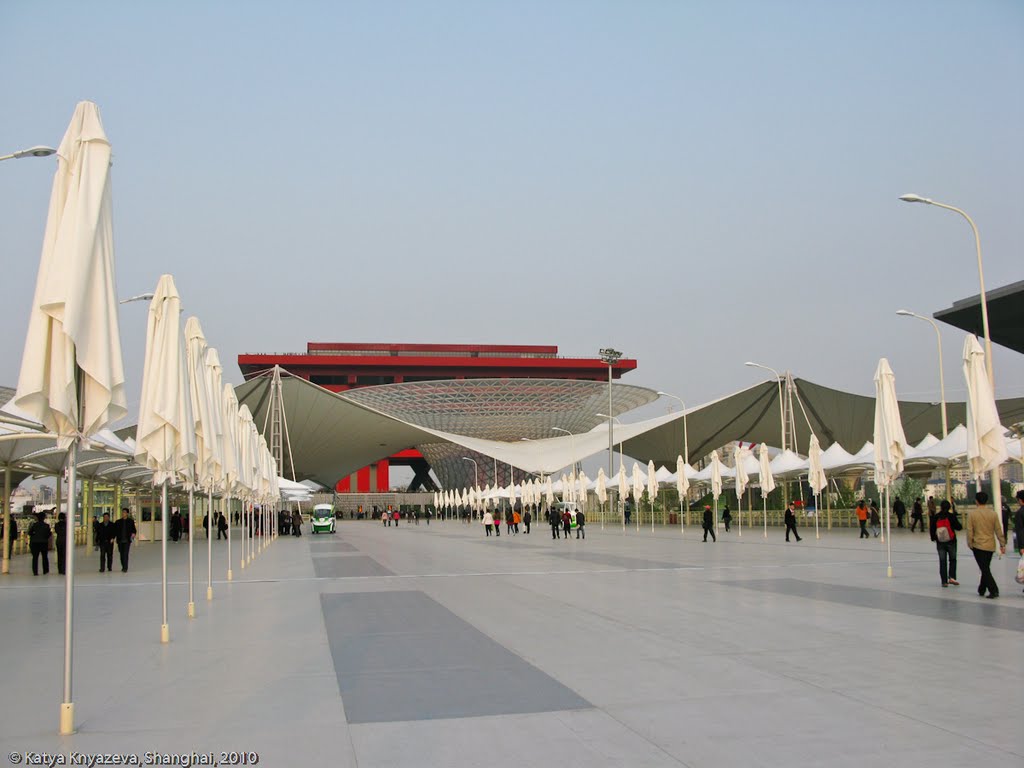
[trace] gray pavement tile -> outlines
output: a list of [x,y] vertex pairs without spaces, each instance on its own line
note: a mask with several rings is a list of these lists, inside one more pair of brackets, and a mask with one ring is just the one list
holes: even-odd
[[352,555],[314,554],[312,560],[316,577],[321,578],[344,578],[386,576],[394,575],[394,572],[383,566],[371,557],[364,555]]
[[1024,612],[1012,606],[1003,606],[994,601],[978,598],[978,602],[971,602],[852,586],[845,586],[787,578],[775,579],[719,582],[731,586],[853,606],[877,609],[927,618],[964,623],[993,628],[1024,632]]
[[326,594],[321,597],[324,620],[348,722],[361,723],[465,717],[584,708],[591,705],[569,689],[456,616],[446,608],[421,592],[377,592],[369,593]]

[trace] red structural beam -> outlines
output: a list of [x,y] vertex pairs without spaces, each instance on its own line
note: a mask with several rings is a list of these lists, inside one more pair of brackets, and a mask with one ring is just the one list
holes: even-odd
[[408,352],[488,353],[534,354],[557,355],[558,349],[557,345],[485,345],[463,344],[421,344],[399,343],[390,344],[307,342],[307,352],[341,351]]

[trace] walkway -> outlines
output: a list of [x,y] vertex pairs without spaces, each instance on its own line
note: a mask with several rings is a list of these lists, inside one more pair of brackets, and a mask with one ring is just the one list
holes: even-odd
[[893,532],[894,579],[886,579],[884,546],[846,529],[786,545],[781,530],[733,532],[703,545],[697,528],[637,532],[591,526],[586,541],[553,541],[547,528],[535,527],[532,534],[485,539],[480,526],[452,522],[384,527],[380,523],[342,521],[338,535],[281,539],[227,584],[222,541],[217,544],[215,600],[205,600],[205,539],[197,539],[197,618],[185,618],[186,542],[172,544],[171,644],[160,645],[159,546],[136,545],[129,573],[99,573],[95,555],[77,559],[75,689],[78,733],[57,736],[63,653],[63,580],[32,576],[23,556],[0,582],[4,702],[0,710],[2,752],[188,752],[255,751],[269,768],[325,763],[340,766],[587,766],[875,766],[1017,765],[1024,761],[1024,733],[1020,726],[1024,595],[1013,581],[1014,557],[995,564],[1003,596],[994,602],[977,598],[974,559],[960,550],[960,588],[939,589],[935,550],[925,535]]

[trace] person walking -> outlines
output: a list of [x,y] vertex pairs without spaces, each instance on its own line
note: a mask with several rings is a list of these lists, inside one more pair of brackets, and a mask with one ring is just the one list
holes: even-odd
[[572,516],[567,507],[563,511],[561,516],[563,533],[565,539],[568,540],[571,530],[572,520]]
[[893,503],[893,508],[892,510],[897,519],[897,528],[904,528],[904,519],[906,515],[906,510],[905,505],[897,494]]
[[796,526],[796,517],[793,508],[793,504],[791,501],[787,506],[784,517],[784,520],[786,528],[786,541],[790,542],[790,533],[792,533],[798,543],[802,540],[797,531]]
[[[209,512],[204,514],[202,523],[205,533],[207,539],[209,539],[210,520],[209,516]],[[191,509],[190,512],[191,515]]]
[[169,535],[171,540],[175,542],[180,541],[182,526],[180,512],[175,508],[171,514],[169,522]]
[[519,527],[522,520],[522,516],[520,512],[514,509],[513,514],[513,531],[516,536],[519,532]]
[[506,533],[513,536],[516,531],[514,531],[514,512],[511,507],[506,510],[505,515],[506,529]]
[[875,501],[871,499],[870,506],[870,521],[874,537],[879,537],[881,530],[881,524],[879,510]]
[[976,509],[967,516],[967,544],[973,553],[981,574],[981,578],[978,589],[979,596],[985,596],[986,590],[988,599],[998,598],[999,589],[991,572],[991,560],[998,544],[1000,554],[1005,554],[1006,536],[1000,526],[995,510],[988,504],[989,498],[986,492],[980,491],[975,494]]
[[731,512],[727,504],[723,508],[722,518],[726,532],[730,532],[730,526],[732,518]]
[[857,502],[855,510],[856,515],[859,523],[860,529],[859,539],[866,538],[871,538],[867,530],[868,512],[866,502],[862,499]]
[[[116,538],[122,572],[127,572],[131,545],[137,534],[135,521],[131,518],[128,508],[122,508],[122,519],[111,525],[112,535],[109,549],[112,556],[113,542]],[[110,567],[110,561],[108,557],[108,570]]]
[[910,531],[914,532],[919,525],[923,533],[925,529],[925,525],[923,517],[923,511],[920,497],[917,497],[914,501],[912,506]]
[[32,523],[28,531],[30,548],[32,559],[32,570],[34,575],[39,575],[39,560],[42,559],[43,575],[47,575],[49,571],[49,565],[48,550],[52,533],[50,526],[46,521],[44,512],[40,511],[36,513],[36,521]]
[[485,511],[483,518],[483,523],[487,537],[491,537],[494,521],[493,516],[490,511]]
[[225,516],[222,511],[218,516],[217,525],[218,530],[217,537],[218,541],[222,538],[228,538],[228,524]]
[[585,541],[585,525],[586,521],[585,514],[582,509],[577,511],[576,516],[576,538],[578,539],[583,538]]
[[629,500],[625,500],[623,510],[625,527],[628,528],[630,525],[630,521],[632,512],[631,503]]
[[703,514],[703,541],[706,543],[708,535],[710,534],[713,542],[717,541],[716,533],[714,529],[715,523],[711,505],[706,505]]
[[556,539],[560,538],[561,524],[561,518],[555,508],[549,508],[548,513],[549,520],[552,530],[552,538]]
[[523,514],[522,520],[524,525],[524,533],[529,535],[532,518],[530,508],[526,508]]
[[115,524],[111,521],[109,513],[103,513],[102,518],[96,529],[95,540],[99,549],[100,557],[100,565],[99,572],[112,571],[113,552],[113,548],[115,537]]
[[956,531],[962,530],[962,526],[957,516],[951,512],[951,504],[943,499],[939,512],[929,521],[929,532],[931,540],[935,542],[939,561],[939,570],[941,586],[945,588],[951,584],[958,587],[957,574],[956,543]]
[[292,533],[294,537],[299,537],[302,535],[301,531],[303,519],[300,510],[295,510],[292,515]]
[[67,526],[65,512],[60,512],[57,521],[54,526],[55,551],[56,550],[58,572],[61,576],[65,574],[66,558],[66,534]]

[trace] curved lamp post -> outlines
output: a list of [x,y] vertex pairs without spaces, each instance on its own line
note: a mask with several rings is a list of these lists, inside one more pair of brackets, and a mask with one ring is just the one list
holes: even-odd
[[56,149],[45,146],[38,145],[36,146],[21,150],[6,155],[0,156],[0,161],[11,159],[18,159],[26,157],[43,157],[50,156],[56,153]]
[[[895,313],[900,316],[913,317],[931,324],[936,334],[937,342],[940,390],[940,407],[943,439],[948,436],[948,427],[944,379],[941,333],[937,323],[933,319],[905,309],[900,309]],[[947,465],[945,472],[946,498],[951,501],[951,490],[950,473]]]
[[[982,322],[985,344],[986,368],[990,384],[994,396],[995,391],[994,374],[985,285],[984,280],[983,265],[979,231],[973,219],[962,209],[911,193],[900,196],[901,201],[912,203],[921,203],[938,207],[954,212],[962,216],[970,225],[975,239],[977,263],[979,276],[980,298],[980,304],[982,315]],[[999,467],[992,469],[990,480],[992,488],[993,506],[999,519],[1001,503],[1001,489]]]

